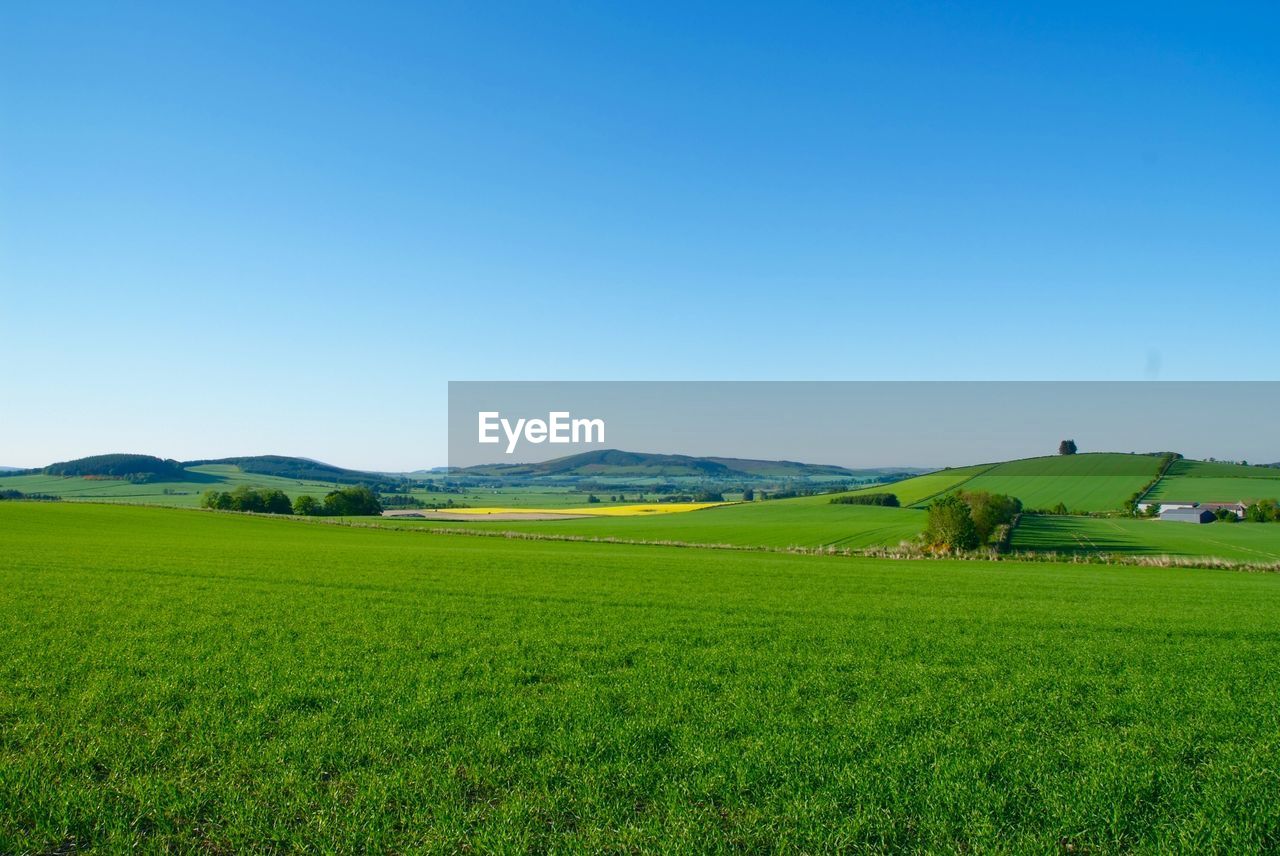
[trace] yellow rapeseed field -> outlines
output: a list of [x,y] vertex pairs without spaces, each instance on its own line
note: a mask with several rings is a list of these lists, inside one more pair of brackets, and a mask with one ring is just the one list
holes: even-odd
[[550,508],[502,507],[472,507],[446,510],[468,515],[504,515],[527,514],[552,515],[630,516],[664,514],[693,511],[729,503],[704,502],[702,503],[660,503],[621,505],[600,507],[593,505]]

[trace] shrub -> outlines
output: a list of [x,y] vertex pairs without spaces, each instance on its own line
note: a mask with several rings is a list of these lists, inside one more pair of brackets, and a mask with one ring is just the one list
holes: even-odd
[[973,549],[979,545],[980,539],[972,518],[969,505],[957,495],[947,495],[934,501],[928,508],[928,521],[923,537],[930,546],[940,547],[955,551]]

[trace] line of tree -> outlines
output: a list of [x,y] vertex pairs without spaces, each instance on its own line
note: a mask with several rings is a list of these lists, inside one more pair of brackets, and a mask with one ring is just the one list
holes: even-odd
[[[1154,477],[1140,489],[1130,496],[1124,503],[1124,508],[1127,513],[1137,516],[1142,514],[1138,508],[1139,504],[1144,496],[1162,479],[1172,464],[1176,461],[1182,459],[1182,455],[1177,453],[1167,453],[1160,454],[1160,463]],[[1155,509],[1153,506],[1148,508],[1148,516],[1154,514]]]
[[656,499],[656,503],[720,503],[725,502],[723,494],[712,490],[702,490],[695,493],[672,494],[660,496]]
[[1005,540],[1004,535],[1022,509],[1021,501],[1014,497],[982,491],[962,492],[942,496],[929,505],[927,523],[923,538],[928,546],[954,551],[972,550],[981,546]]
[[378,495],[366,486],[358,485],[340,488],[330,492],[321,501],[310,495],[302,495],[291,501],[283,491],[276,489],[262,489],[243,485],[230,492],[211,490],[202,495],[201,504],[203,508],[270,514],[309,516],[368,516],[381,514],[383,508]]
[[451,497],[441,500],[425,501],[411,495],[398,493],[387,494],[379,492],[378,499],[383,509],[427,509],[460,508],[471,507],[466,503],[457,501]]
[[202,495],[201,506],[212,509],[271,514],[293,514],[293,502],[283,491],[276,489],[260,489],[242,485],[230,492],[211,490]]
[[891,507],[900,507],[900,502],[896,494],[885,492],[877,492],[873,493],[859,493],[836,497],[830,500],[830,504],[847,505],[865,505]]
[[61,497],[47,494],[37,493],[24,493],[15,489],[5,489],[0,491],[0,500],[23,501],[60,501]]

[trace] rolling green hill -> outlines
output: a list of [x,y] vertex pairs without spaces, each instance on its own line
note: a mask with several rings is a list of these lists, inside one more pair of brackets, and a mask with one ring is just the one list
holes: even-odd
[[178,461],[162,459],[151,455],[114,453],[87,457],[50,464],[39,471],[45,475],[58,476],[116,478],[139,480],[144,479],[178,481],[186,478],[182,466]]
[[318,482],[247,473],[232,465],[215,464],[185,468],[181,479],[138,483],[118,478],[88,477],[48,475],[43,473],[8,475],[0,478],[0,488],[18,490],[25,494],[42,494],[60,497],[65,500],[164,505],[193,508],[199,504],[201,494],[207,490],[232,490],[241,485],[282,490],[292,498],[304,494],[321,497],[340,485],[333,482]]
[[1148,484],[1158,473],[1162,461],[1158,456],[1109,453],[1089,453],[1015,460],[995,465],[964,484],[964,490],[985,491],[1018,497],[1026,509],[1051,509],[1061,502],[1072,512],[1119,511],[1130,497]]
[[182,464],[187,468],[198,468],[208,466],[233,466],[243,473],[274,476],[284,479],[343,484],[373,484],[398,481],[400,477],[339,467],[305,458],[271,455],[260,455],[188,461]]
[[66,499],[190,506],[198,505],[200,494],[207,490],[231,490],[241,485],[280,489],[293,498],[304,493],[321,496],[341,485],[361,484],[384,489],[404,486],[404,480],[398,477],[341,468],[303,458],[279,456],[257,456],[181,462],[146,455],[108,454],[52,464],[41,469],[0,473],[0,488],[19,491],[25,494],[43,494]]

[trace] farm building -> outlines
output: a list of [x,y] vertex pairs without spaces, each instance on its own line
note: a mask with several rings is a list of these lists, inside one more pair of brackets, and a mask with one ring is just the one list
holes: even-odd
[[1174,508],[1160,512],[1159,520],[1202,524],[1210,523],[1216,520],[1214,513],[1206,508]]
[[1247,512],[1247,505],[1242,502],[1235,502],[1231,503],[1203,503],[1199,507],[1216,512],[1221,509],[1226,509],[1230,511],[1239,519],[1244,519]]
[[1165,513],[1177,510],[1183,511],[1204,510],[1215,512],[1220,509],[1228,509],[1239,519],[1244,519],[1247,512],[1247,505],[1242,502],[1208,502],[1204,503],[1194,502],[1168,502],[1150,501],[1138,503],[1137,508],[1139,512],[1147,512],[1149,508],[1154,506],[1163,518]]

